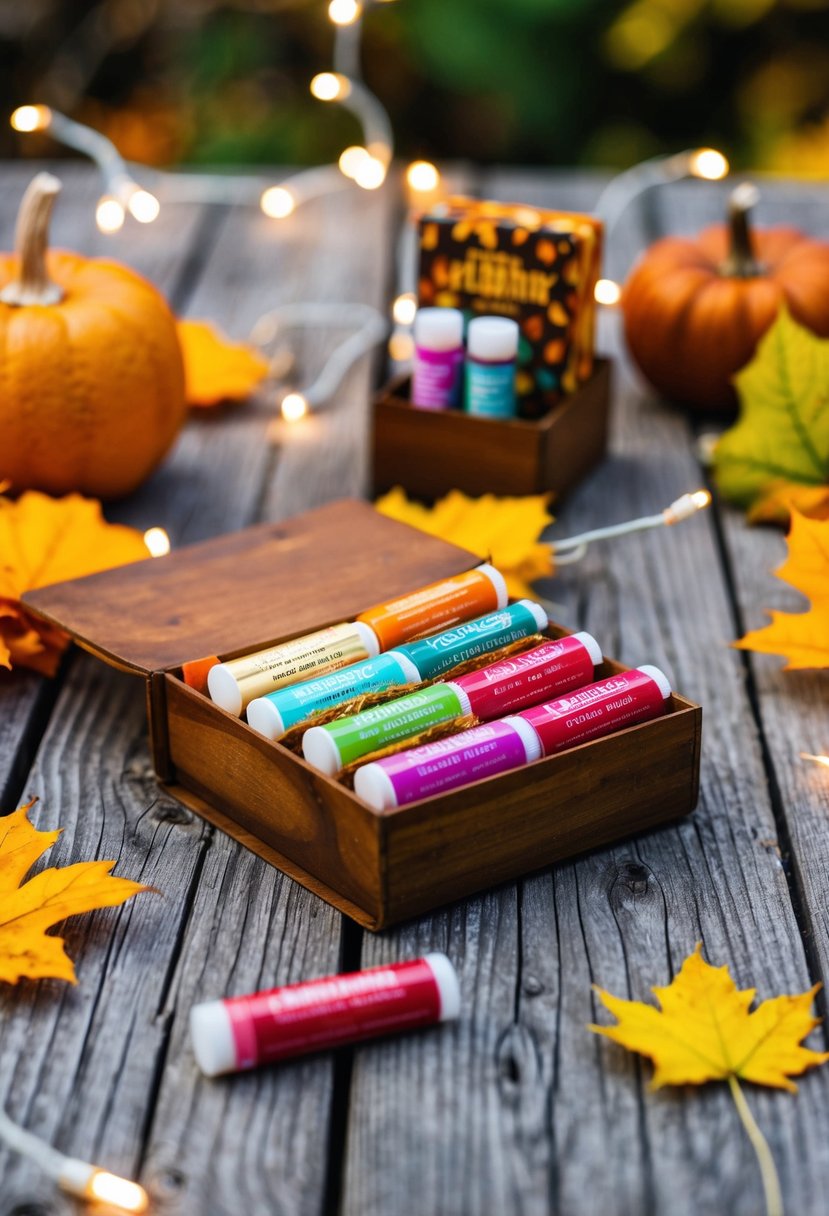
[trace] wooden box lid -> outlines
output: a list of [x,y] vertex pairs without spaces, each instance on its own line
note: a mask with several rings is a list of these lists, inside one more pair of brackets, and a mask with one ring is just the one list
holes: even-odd
[[263,524],[180,549],[164,557],[140,562],[29,592],[23,598],[28,607],[69,633],[80,645],[118,668],[143,674],[170,669],[217,652],[224,656],[248,652],[353,617],[375,604],[472,567],[481,560],[476,555],[379,514],[369,504],[355,500],[340,500],[280,523]]

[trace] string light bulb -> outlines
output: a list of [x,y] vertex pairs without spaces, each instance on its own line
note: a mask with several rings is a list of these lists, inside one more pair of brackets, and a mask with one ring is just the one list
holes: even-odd
[[171,544],[168,533],[161,527],[157,526],[151,528],[144,532],[143,539],[146,546],[149,552],[152,557],[159,557],[167,555],[171,549]]
[[613,280],[600,278],[596,283],[594,290],[594,298],[598,304],[608,307],[613,307],[617,305],[621,298],[622,291],[620,285]]
[[343,75],[331,72],[322,72],[314,76],[310,83],[310,91],[315,98],[322,101],[330,101],[341,100],[349,95],[351,88],[350,81]]
[[123,226],[125,219],[125,210],[119,199],[109,195],[105,195],[97,202],[95,217],[98,229],[105,234],[112,234],[119,231]]
[[358,20],[362,13],[362,5],[356,0],[330,0],[328,11],[329,19],[335,24],[341,26],[351,25]]
[[367,154],[366,158],[360,163],[354,173],[353,178],[357,185],[366,190],[373,190],[379,188],[386,179],[386,165],[377,157]]
[[411,334],[404,331],[395,331],[389,339],[388,346],[388,352],[390,357],[394,362],[405,363],[412,359],[414,352],[414,343]]
[[290,392],[283,399],[281,405],[281,412],[284,419],[289,422],[296,422],[305,417],[308,412],[309,407],[308,402],[304,396],[297,392]]
[[14,130],[23,133],[29,133],[46,129],[51,121],[51,112],[48,106],[40,105],[23,105],[15,109],[10,116],[10,124]]
[[396,298],[393,304],[392,311],[393,319],[398,325],[405,326],[412,326],[417,310],[417,304],[415,294],[408,292],[400,295]]
[[62,1158],[56,1179],[60,1188],[67,1193],[89,1201],[107,1204],[123,1212],[139,1214],[147,1211],[149,1199],[146,1191],[138,1184],[96,1166],[74,1158]]
[[829,755],[821,755],[801,752],[799,757],[813,762],[819,765],[829,768]]
[[148,191],[138,187],[130,193],[127,203],[127,207],[131,215],[139,222],[145,224],[153,222],[158,216],[160,212],[160,205],[158,199]]
[[264,214],[270,218],[279,219],[285,218],[292,214],[296,207],[295,198],[289,190],[280,186],[274,186],[266,189],[260,199],[260,207]]
[[427,161],[419,160],[411,163],[406,170],[406,179],[409,186],[413,191],[420,193],[429,193],[437,189],[440,181],[440,174],[435,165]]
[[717,150],[712,148],[700,148],[690,154],[688,167],[691,175],[705,180],[714,181],[722,180],[728,175],[730,168],[729,162],[725,156]]
[[360,168],[370,156],[368,149],[360,145],[352,145],[344,149],[339,158],[338,163],[340,170],[347,178],[354,179]]
[[707,490],[701,489],[680,496],[659,513],[618,524],[591,530],[575,536],[551,542],[550,547],[557,566],[567,565],[580,560],[584,557],[590,544],[596,540],[613,538],[658,527],[675,525],[708,507],[711,501],[711,495]]

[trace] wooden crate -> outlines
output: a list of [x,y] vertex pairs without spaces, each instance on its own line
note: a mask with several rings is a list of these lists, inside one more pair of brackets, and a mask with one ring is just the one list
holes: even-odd
[[499,419],[469,415],[458,410],[434,411],[412,407],[409,400],[409,377],[398,377],[376,395],[373,416],[373,479],[375,494],[399,485],[416,498],[432,500],[455,488],[470,494],[524,495],[551,491],[560,499],[604,457],[607,444],[611,367],[608,359],[597,359],[591,379],[539,420]]
[[[146,679],[153,757],[160,781],[179,800],[360,923],[375,930],[574,854],[689,813],[698,799],[701,708],[675,694],[665,716],[477,784],[381,813],[280,745],[266,739],[181,680],[181,664],[215,652],[227,659],[354,617],[368,606],[472,567],[480,560],[470,553],[381,516],[364,502],[337,502],[281,524],[267,524],[176,551],[170,555],[27,593],[26,605],[72,634],[79,644],[118,667]],[[625,670],[609,660],[600,674]]]

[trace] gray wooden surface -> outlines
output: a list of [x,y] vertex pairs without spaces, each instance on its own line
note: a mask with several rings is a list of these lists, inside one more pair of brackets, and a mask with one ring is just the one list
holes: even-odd
[[[375,937],[366,933],[157,791],[148,760],[142,688],[85,655],[71,654],[57,680],[0,675],[0,811],[39,793],[38,824],[66,829],[46,863],[116,856],[118,872],[151,883],[160,893],[67,923],[66,936],[80,984],[29,983],[0,994],[0,1097],[11,1115],[67,1151],[141,1179],[151,1192],[153,1213],[201,1216],[338,1213],[348,1216],[483,1216],[555,1213],[565,1216],[750,1216],[763,1210],[757,1167],[726,1089],[650,1093],[647,1065],[584,1029],[598,1015],[591,982],[639,999],[669,979],[696,941],[762,997],[806,988],[829,970],[827,776],[797,756],[829,747],[826,677],[781,671],[778,659],[742,655],[727,646],[742,628],[762,623],[764,607],[798,607],[799,599],[768,573],[785,555],[780,533],[747,529],[738,514],[721,507],[675,531],[646,534],[599,548],[542,588],[563,624],[592,629],[610,653],[629,663],[656,661],[705,711],[701,800],[696,814],[682,824],[591,854]],[[182,313],[213,318],[241,337],[264,310],[291,298],[365,300],[385,307],[393,290],[398,201],[394,188],[312,203],[280,227],[251,209],[169,206],[155,224],[103,239],[93,226],[94,180],[83,168],[61,169],[66,182],[55,225],[57,242],[129,261],[157,282]],[[376,369],[368,359],[348,379],[333,408],[273,443],[266,438],[275,405],[265,395],[251,405],[190,423],[166,466],[113,516],[140,527],[163,524],[176,546],[365,488],[367,398]],[[446,949],[460,971],[464,1012],[458,1024],[211,1083],[197,1074],[186,1031],[195,1000]],[[559,534],[656,510],[701,481],[691,425],[646,394],[619,360],[610,458],[563,506],[554,530]],[[753,1088],[748,1099],[773,1148],[789,1214],[820,1216],[829,1182],[829,1070],[804,1077],[797,1097]],[[685,183],[647,200],[614,229],[607,267],[617,278],[659,230],[691,230],[718,215],[723,191]],[[586,175],[456,170],[456,183],[494,197],[589,209],[602,183]],[[0,1148],[0,1216],[67,1216],[76,1209],[26,1162]],[[829,238],[829,216],[816,189],[768,186],[760,218],[794,220]],[[0,171],[0,247],[7,247],[27,170],[16,164]],[[304,344],[305,371],[312,372],[332,332]],[[617,317],[602,318],[602,346],[618,355]]]

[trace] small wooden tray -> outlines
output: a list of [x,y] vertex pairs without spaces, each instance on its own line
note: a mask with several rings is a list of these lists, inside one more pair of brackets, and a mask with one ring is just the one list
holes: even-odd
[[473,496],[488,493],[513,496],[549,492],[560,499],[602,459],[606,451],[611,377],[609,359],[596,359],[592,377],[578,391],[563,399],[553,410],[539,420],[499,419],[472,416],[457,410],[435,411],[416,408],[409,403],[409,376],[397,377],[376,395],[374,406],[373,445],[373,478],[375,494],[400,486],[418,499],[432,500],[455,488]]
[[[161,783],[182,802],[366,927],[375,930],[571,855],[686,814],[694,808],[698,793],[701,709],[678,695],[665,716],[455,791],[381,814],[277,743],[269,741],[181,681],[181,664],[215,652],[226,659],[351,618],[372,604],[474,566],[475,555],[383,517],[365,503],[344,500],[280,524],[267,524],[183,549],[169,555],[27,593],[26,605],[70,633],[78,643],[113,665],[146,678],[153,761]],[[608,660],[601,674],[625,670]]]

